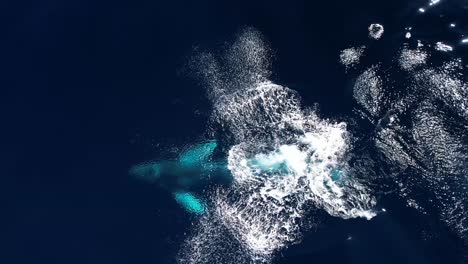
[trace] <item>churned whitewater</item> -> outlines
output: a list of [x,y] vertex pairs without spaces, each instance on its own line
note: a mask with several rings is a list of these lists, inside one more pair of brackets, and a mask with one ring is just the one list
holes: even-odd
[[259,32],[248,28],[240,34],[237,39],[221,56],[217,57],[210,53],[202,53],[194,58],[193,64],[207,90],[213,105],[212,126],[215,135],[221,135],[228,144],[228,167],[234,179],[231,187],[215,189],[212,194],[211,210],[203,216],[182,248],[179,258],[179,263],[225,263],[268,262],[277,251],[299,241],[304,228],[305,217],[312,208],[320,209],[335,217],[371,219],[376,214],[372,209],[376,202],[365,187],[353,178],[346,170],[345,158],[351,142],[346,123],[322,119],[311,109],[303,108],[297,92],[269,81],[270,69],[270,52]]

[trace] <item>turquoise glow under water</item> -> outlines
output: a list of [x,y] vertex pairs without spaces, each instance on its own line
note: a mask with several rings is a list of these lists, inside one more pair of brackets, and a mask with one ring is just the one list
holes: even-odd
[[203,182],[204,180],[208,179],[213,175],[227,177],[231,177],[225,160],[212,161],[212,154],[218,145],[215,140],[210,140],[187,149],[178,156],[177,160],[165,160],[137,165],[130,169],[130,174],[137,177],[153,182],[159,182],[163,187],[168,188],[173,195],[176,201],[187,211],[191,213],[200,214],[204,213],[206,209],[204,203],[193,194],[188,191],[195,183]]
[[206,208],[202,201],[201,201],[193,195],[191,193],[183,192],[178,192],[174,193],[174,195],[175,200],[185,209],[191,213],[199,214],[203,214],[204,213]]
[[333,169],[331,173],[331,177],[333,181],[340,183],[343,179],[344,176],[343,172],[337,169]]
[[188,166],[186,167],[195,166],[204,166],[204,163],[208,161],[206,160],[210,157],[217,146],[217,142],[213,140],[206,143],[198,145],[192,148],[187,150],[183,153],[180,155],[179,160],[181,166]]

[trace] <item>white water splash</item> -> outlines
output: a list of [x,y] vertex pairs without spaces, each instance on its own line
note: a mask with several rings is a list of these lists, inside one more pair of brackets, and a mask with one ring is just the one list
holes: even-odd
[[[190,239],[181,258],[182,262],[195,263],[202,257],[191,258],[189,254],[201,254],[199,249],[192,248],[210,247],[203,252],[212,252],[204,257],[208,259],[219,254],[213,252],[216,245],[196,243],[190,246],[194,238],[206,241],[205,236],[212,237],[215,230],[225,230],[221,236],[234,238],[239,245],[239,254],[248,254],[250,261],[259,262],[269,261],[277,251],[300,240],[304,218],[313,207],[325,210],[330,215],[346,219],[361,217],[369,219],[376,215],[371,209],[375,204],[375,199],[370,195],[365,187],[351,177],[338,181],[332,179],[333,170],[344,166],[343,159],[349,146],[349,135],[345,124],[320,119],[314,111],[305,109],[300,105],[300,99],[295,91],[268,81],[264,73],[269,73],[269,63],[257,63],[264,61],[256,55],[265,54],[266,46],[257,31],[247,29],[227,52],[228,56],[237,55],[235,60],[229,60],[224,65],[210,55],[210,60],[203,60],[200,69],[209,69],[207,84],[212,84],[208,89],[212,96],[214,125],[221,127],[224,135],[228,135],[233,145],[228,152],[228,166],[234,178],[234,184],[226,189],[216,189],[212,202],[215,210],[209,215],[217,221],[206,220]],[[239,260],[223,259],[224,263],[233,263]],[[235,85],[225,83],[231,80],[240,80]],[[210,227],[220,224],[224,227]],[[242,63],[248,63],[246,68]],[[244,76],[239,79],[237,75]]]
[[[248,97],[241,96],[244,100],[230,100],[229,110],[220,113],[229,113],[229,118],[222,119],[232,121],[235,128],[238,123],[245,124],[246,113],[254,113],[262,115],[255,121],[258,128],[269,127],[274,124],[276,131],[264,131],[268,135],[250,135],[229,150],[229,167],[236,181],[230,190],[219,192],[216,201],[218,213],[224,222],[255,256],[268,256],[298,239],[300,232],[300,222],[307,211],[305,205],[312,204],[327,211],[330,215],[345,218],[363,217],[369,219],[376,215],[369,209],[376,203],[366,192],[364,187],[351,180],[341,185],[331,179],[332,170],[340,165],[340,161],[347,148],[347,132],[345,123],[332,123],[319,119],[313,112],[303,113],[293,96],[288,99],[288,94],[294,94],[289,89],[270,83],[263,83],[248,92]],[[286,167],[282,170],[269,170],[268,167],[282,162]],[[288,105],[288,111],[280,111],[274,106],[282,103]],[[252,165],[251,160],[264,161],[262,166]]]

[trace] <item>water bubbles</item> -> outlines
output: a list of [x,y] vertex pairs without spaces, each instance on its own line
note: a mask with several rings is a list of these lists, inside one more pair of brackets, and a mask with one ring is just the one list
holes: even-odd
[[420,48],[416,49],[410,49],[406,47],[402,49],[402,50],[398,61],[401,68],[408,71],[412,70],[421,65],[425,64],[428,57],[428,54],[421,49]]
[[362,73],[357,79],[354,86],[353,90],[353,94],[355,99],[371,116],[375,116],[379,114],[382,97],[382,81],[381,77],[377,74],[378,66],[372,66]]
[[[466,67],[460,58],[454,58],[431,65],[431,45],[418,39],[416,48],[411,48],[409,43],[405,43],[396,57],[396,62],[404,74],[391,65],[384,73],[386,82],[382,82],[383,77],[376,66],[372,66],[360,73],[353,90],[355,100],[375,122],[374,150],[384,157],[380,162],[390,169],[385,174],[393,178],[400,196],[405,199],[407,206],[414,208],[423,214],[429,214],[427,206],[433,206],[439,210],[438,217],[468,243],[467,195],[466,166],[468,159],[466,152],[468,139],[466,133],[468,126],[468,85],[465,80]],[[434,50],[442,52],[449,52],[455,49],[450,45],[438,40],[433,46]],[[408,76],[404,82],[391,82],[392,74]],[[426,199],[420,196],[419,191],[422,188],[434,197]],[[398,85],[398,94],[392,95],[394,85]],[[370,167],[363,167],[356,170],[370,172]],[[415,177],[404,173],[410,171],[419,176]],[[461,43],[468,43],[467,38]]]
[[363,54],[365,48],[363,47],[351,47],[353,48],[348,48],[341,51],[340,56],[340,63],[346,67],[347,69],[352,67],[358,64],[360,59]]
[[453,47],[450,46],[441,42],[436,42],[436,44],[435,49],[439,51],[448,52],[453,50]]
[[384,32],[384,27],[380,24],[371,24],[368,29],[369,31],[369,37],[377,40],[381,38]]
[[427,7],[425,8],[422,7],[417,10],[421,13],[427,12],[426,11],[426,8],[427,8],[431,8],[436,5],[440,3],[440,0],[430,0],[429,4],[426,6]]

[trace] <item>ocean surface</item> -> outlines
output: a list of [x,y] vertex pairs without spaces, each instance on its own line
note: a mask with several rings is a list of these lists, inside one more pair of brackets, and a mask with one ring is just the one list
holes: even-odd
[[[6,191],[15,213],[13,245],[16,257],[6,263],[139,263],[425,263],[468,264],[468,2],[462,0],[384,1],[79,1],[46,1],[3,3],[2,73],[4,128],[3,157],[6,177],[14,186]],[[133,168],[151,168],[137,174]],[[158,171],[166,163],[167,173]]]

